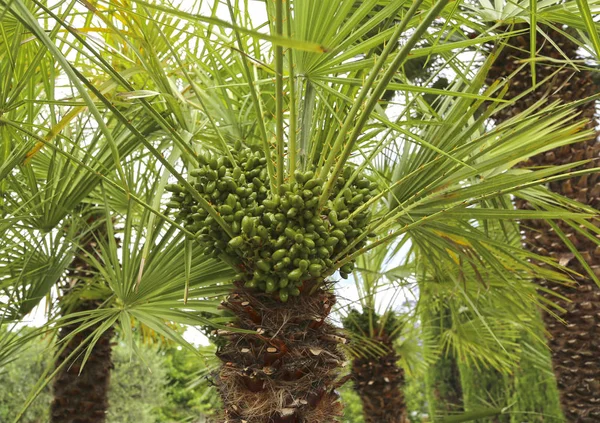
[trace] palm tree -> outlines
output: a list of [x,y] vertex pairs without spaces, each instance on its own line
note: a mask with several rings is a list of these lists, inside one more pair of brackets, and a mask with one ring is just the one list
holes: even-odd
[[366,422],[408,422],[407,406],[402,389],[405,383],[404,371],[398,364],[399,357],[394,348],[394,342],[400,334],[400,328],[398,318],[391,312],[381,315],[366,311],[360,312],[352,310],[344,323],[345,328],[357,333],[371,330],[370,341],[381,343],[385,350],[374,357],[361,355],[353,359],[352,366],[352,378],[355,390],[361,399],[364,417]]
[[[419,312],[429,354],[438,357],[428,368],[426,379],[430,412],[432,416],[443,416],[465,410],[470,412],[484,405],[499,410],[516,401],[518,405],[509,410],[519,419],[519,412],[533,412],[551,417],[556,415],[556,398],[552,398],[553,381],[542,380],[548,394],[543,396],[529,395],[527,391],[517,392],[512,379],[505,374],[521,366],[526,374],[544,371],[544,346],[534,341],[538,339],[537,327],[538,315],[530,316],[526,309],[514,309],[511,290],[504,290],[506,286],[518,287],[519,292],[532,291],[527,281],[536,272],[523,275],[513,272],[502,275],[499,279],[481,264],[476,240],[482,231],[486,236],[511,245],[516,251],[520,245],[515,240],[517,230],[510,222],[494,221],[489,218],[472,226],[477,214],[473,209],[469,218],[460,224],[472,234],[468,237],[459,235],[455,228],[444,226],[438,228],[438,238],[414,238],[413,252],[421,270],[417,273],[420,291]],[[435,112],[442,116],[454,116],[456,105],[447,100],[437,105]],[[493,208],[512,210],[512,204],[505,198],[494,202]],[[422,138],[429,139],[439,135],[438,129],[428,127]],[[496,392],[491,395],[494,399],[490,402],[489,397],[480,395],[491,388],[481,381],[487,379]],[[488,290],[490,285],[496,286],[494,290],[484,295],[482,289]],[[403,174],[393,175],[392,181],[401,179]],[[521,335],[520,330],[533,333],[533,336]],[[529,356],[531,351],[536,351],[536,361]],[[515,274],[516,280],[511,280],[509,274]],[[472,286],[464,281],[472,278]],[[519,352],[522,348],[526,353],[522,356]],[[501,327],[490,328],[500,323]],[[482,203],[483,208],[491,207]],[[531,322],[523,327],[525,321]]]
[[405,384],[404,371],[398,364],[399,357],[395,343],[402,333],[404,323],[394,310],[394,301],[388,301],[379,311],[376,302],[385,294],[390,295],[389,283],[386,278],[398,279],[401,269],[395,268],[384,272],[385,259],[388,254],[387,248],[380,248],[358,258],[356,267],[353,274],[359,296],[360,311],[352,304],[347,312],[343,314],[343,326],[351,335],[352,340],[351,345],[356,343],[359,350],[353,360],[350,374],[354,388],[362,403],[365,422],[407,422],[408,416],[403,390]]
[[[543,324],[537,311],[511,300],[513,290],[528,291],[532,297],[536,297],[534,285],[515,274],[510,282],[498,278],[482,267],[475,270],[469,266],[460,265],[453,269],[447,266],[445,274],[432,276],[426,274],[433,257],[418,257],[424,270],[420,280],[421,293],[420,310],[425,333],[435,341],[430,346],[438,350],[436,363],[428,369],[428,391],[431,413],[435,416],[446,416],[462,409],[467,412],[476,412],[483,409],[496,410],[498,415],[480,416],[480,422],[504,422],[521,421],[526,414],[528,421],[563,421],[556,382],[551,372],[551,363],[543,338]],[[500,225],[488,220],[486,231],[490,231],[490,236],[500,240],[509,234],[512,244],[518,248],[518,233],[516,224],[504,223]],[[465,245],[465,254],[470,249]]]
[[[133,344],[132,330],[136,327],[149,329],[196,352],[172,326],[172,322],[201,325],[210,322],[203,316],[216,314],[218,299],[231,288],[225,282],[234,275],[223,265],[197,253],[188,269],[182,267],[184,236],[172,230],[165,230],[160,220],[154,220],[152,214],[121,194],[113,193],[109,201],[102,190],[90,193],[90,200],[97,202],[102,196],[107,207],[91,215],[95,222],[90,230],[86,219],[83,226],[86,230],[72,241],[80,247],[75,259],[63,274],[70,284],[68,291],[50,306],[55,310],[49,324],[56,324],[59,330],[56,364],[36,389],[53,380],[55,398],[52,405],[53,421],[65,422],[85,418],[92,422],[104,422],[107,407],[106,396],[111,365],[111,340],[114,328],[118,324],[127,342]],[[166,182],[152,160],[147,160],[145,174],[139,170],[139,163],[125,165],[124,170],[129,176],[137,175],[137,183],[147,202],[151,202],[161,181]],[[37,298],[29,292],[20,292],[30,282],[36,283],[35,279],[27,277],[20,283],[13,282],[7,293],[17,292],[25,299]],[[187,304],[179,303],[187,283],[189,296]],[[149,312],[158,304],[163,304],[165,314]],[[211,324],[228,321],[222,317],[213,320]],[[144,274],[138,274],[142,261],[145,269]],[[148,232],[149,224],[152,220],[157,223]],[[84,250],[81,245],[89,246],[90,250]],[[124,204],[127,214],[121,214]],[[41,265],[45,272],[49,265]],[[23,301],[14,301],[19,306]]]
[[[489,84],[497,83],[502,78],[508,78],[506,98],[516,101],[498,112],[494,119],[498,122],[506,121],[540,101],[568,101],[584,98],[595,91],[595,76],[578,55],[577,50],[579,46],[574,29],[585,29],[590,21],[585,18],[578,20],[565,17],[560,23],[570,25],[570,30],[558,25],[552,25],[552,15],[557,12],[556,5],[547,4],[539,7],[538,16],[533,16],[531,22],[545,22],[534,26],[521,23],[508,27],[503,25],[507,22],[522,22],[529,17],[512,4],[497,3],[493,6],[488,2],[479,1],[473,14],[487,22],[493,21],[504,32],[510,30],[516,32],[506,46],[498,45],[496,61],[487,78]],[[550,286],[547,281],[539,281],[545,289],[553,288],[554,293],[545,295],[551,301],[557,301],[562,310],[558,310],[559,316],[567,321],[567,326],[556,321],[554,312],[544,313],[546,328],[550,331],[556,374],[561,388],[564,407],[569,419],[580,419],[593,418],[598,412],[589,382],[593,377],[588,367],[596,368],[591,361],[575,352],[596,348],[588,339],[580,339],[580,327],[589,324],[593,316],[584,312],[586,322],[576,323],[576,318],[568,316],[581,310],[577,303],[593,304],[597,285],[597,275],[593,252],[595,248],[570,225],[560,223],[556,229],[541,222],[531,222],[524,225],[527,246],[532,250],[561,260],[580,275],[588,275],[573,278],[580,284],[576,292],[571,284],[560,286]],[[597,154],[595,135],[579,144],[536,155],[523,165],[529,166],[544,166],[571,163],[579,158],[596,158]],[[594,190],[595,178],[587,176],[549,185],[553,191],[577,200],[597,209],[593,196],[587,195]],[[581,116],[588,120],[587,127],[592,129],[595,106],[593,102],[582,102],[578,107]],[[530,208],[528,201],[516,201],[519,207]],[[593,160],[580,168],[595,166]],[[574,241],[570,245],[563,243],[564,238]],[[535,56],[542,58],[534,62],[529,60]],[[477,31],[486,31],[485,26],[480,26]]]
[[[536,413],[538,419],[562,421],[554,379],[548,376],[549,363],[544,345],[538,341],[542,335],[540,318],[536,314],[524,317],[514,310],[502,315],[496,312],[506,313],[510,306],[509,296],[502,297],[502,291],[494,291],[496,299],[486,307],[478,294],[468,294],[478,299],[476,308],[470,300],[463,302],[452,284],[446,288],[435,288],[448,279],[449,266],[445,265],[438,280],[427,277],[419,283],[421,300],[419,304],[421,322],[423,326],[426,349],[438,358],[427,367],[427,391],[430,414],[434,416],[443,416],[465,410],[469,411],[495,406],[498,410],[510,405],[509,413],[501,417],[492,416],[487,420],[481,416],[481,421],[509,421],[521,418],[519,413]],[[473,332],[473,318],[464,320],[465,313],[470,309],[482,320],[487,319],[515,327],[528,320],[529,327],[522,334],[514,333],[506,340],[510,345],[497,345],[486,352],[482,350],[472,356],[476,358],[494,356],[496,347],[512,349],[512,357],[504,357],[503,362],[476,364],[464,358],[470,351],[484,347],[478,339],[464,337],[477,334],[476,338],[482,337],[479,331]],[[515,237],[516,229],[510,224],[492,225],[492,220],[486,220],[486,229],[493,236],[502,237],[510,227],[511,236],[503,241],[519,245]],[[419,260],[425,269],[435,270],[438,256],[432,256],[429,247]],[[441,115],[451,112],[449,105],[435,100],[434,111]],[[526,380],[535,381],[540,390],[533,391],[522,388]],[[495,119],[504,117],[506,108],[491,115]],[[481,274],[469,276],[481,280]],[[498,235],[494,235],[492,228],[496,228]],[[517,318],[513,323],[510,318]],[[474,293],[478,290],[476,283]]]
[[[91,350],[85,366],[81,355],[74,360],[70,356],[97,329],[98,325],[91,326],[75,335],[70,335],[80,327],[75,323],[61,327],[58,338],[59,342],[64,340],[65,345],[60,350],[56,365],[58,372],[53,382],[54,399],[52,403],[50,416],[52,422],[64,422],[79,421],[103,422],[106,415],[110,374],[113,367],[111,358],[114,329],[112,327],[103,332]],[[92,212],[83,218],[88,226],[83,234],[79,235],[77,244],[80,250],[74,253],[74,259],[70,264],[60,288],[63,299],[59,302],[62,316],[100,308],[105,298],[101,296],[88,299],[83,294],[87,285],[93,281],[96,270],[86,259],[89,254],[94,257],[97,243],[106,239],[107,235],[102,215]],[[89,391],[91,395],[83,396],[79,393]]]
[[[2,228],[6,242],[3,246],[2,288],[11,301],[3,312],[3,320],[13,321],[26,315],[44,298],[51,300],[56,289],[61,293],[55,308],[61,318],[58,322],[60,347],[56,354],[56,368],[52,370],[55,397],[52,406],[52,422],[84,421],[103,422],[106,416],[108,383],[110,374],[113,327],[104,318],[91,320],[86,317],[88,313],[98,312],[110,302],[113,294],[102,278],[98,278],[97,266],[90,262],[90,256],[97,263],[101,258],[98,254],[97,244],[106,243],[106,230],[102,223],[87,222],[80,214],[87,204],[97,199],[104,200],[98,191],[102,173],[110,174],[117,168],[122,171],[124,165],[114,158],[131,155],[138,143],[137,136],[151,137],[159,127],[154,119],[137,118],[134,110],[128,121],[136,123],[136,137],[132,135],[127,127],[114,120],[106,122],[112,144],[102,139],[105,133],[90,121],[84,106],[67,99],[63,104],[72,108],[61,117],[59,111],[53,109],[55,90],[60,90],[57,79],[53,77],[57,64],[40,53],[40,48],[24,41],[28,25],[19,14],[3,13],[3,30],[7,31],[14,44],[4,45],[5,61],[3,100],[5,121],[22,125],[17,131],[9,124],[0,125],[3,134],[2,193],[1,201],[3,217],[8,218]],[[42,137],[27,129],[45,126],[52,128]],[[18,108],[19,104],[34,98],[41,100],[26,108]],[[145,180],[144,174],[136,168],[135,185]],[[134,158],[140,163],[153,164],[141,156]],[[100,88],[105,93],[112,91],[111,83]],[[104,210],[100,210],[99,222],[104,218]],[[127,108],[121,107],[121,113],[128,113]],[[38,66],[45,72],[35,72]],[[88,219],[98,220],[97,214]]]
[[[598,349],[593,332],[600,321],[592,312],[600,303],[600,291],[597,278],[600,267],[595,243],[579,232],[577,226],[566,223],[549,223],[534,221],[523,224],[525,246],[530,250],[559,260],[575,273],[574,284],[550,286],[543,280],[539,282],[543,290],[553,290],[547,297],[553,297],[560,309],[556,312],[563,322],[557,322],[555,313],[543,313],[549,335],[555,370],[561,393],[563,407],[569,421],[591,421],[600,418],[600,405],[596,394],[597,388],[591,381],[600,377],[600,356],[589,353]],[[498,50],[497,58],[488,75],[488,84],[510,75],[512,79],[505,97],[516,101],[495,117],[497,122],[504,122],[539,101],[571,101],[585,98],[598,90],[592,74],[577,52],[578,44],[573,40],[574,32],[549,25],[541,24],[531,29],[526,23],[513,26],[513,30],[520,30],[521,34],[508,40],[507,45]],[[521,165],[543,167],[578,163],[576,169],[589,169],[595,165],[600,149],[596,133],[578,143],[544,152],[530,158]],[[597,209],[599,205],[597,197],[600,189],[597,173],[549,184],[550,190]],[[595,128],[595,101],[578,105],[580,116],[586,119],[586,128]],[[532,66],[527,66],[524,61],[530,57],[529,50],[533,46],[541,59]],[[517,207],[530,210],[534,207],[527,201],[517,201]]]
[[[254,422],[335,421],[341,409],[336,392],[346,336],[327,320],[336,300],[331,288],[333,275],[348,276],[357,256],[391,241],[426,243],[437,254],[434,240],[467,238],[479,258],[502,277],[506,269],[561,280],[561,274],[526,261],[536,256],[475,232],[467,224],[477,204],[490,204],[508,194],[528,197],[541,211],[485,209],[478,219],[584,219],[590,212],[539,187],[548,180],[561,180],[570,167],[510,171],[511,166],[538,151],[569,144],[584,137],[569,108],[548,107],[485,133],[473,124],[475,113],[486,102],[490,114],[502,101],[480,91],[487,69],[477,72],[453,57],[462,49],[502,37],[496,36],[445,42],[445,29],[459,29],[457,9],[446,1],[389,2],[373,14],[374,0],[359,5],[341,0],[266,3],[268,21],[257,23],[242,3],[166,5],[161,2],[110,1],[46,7],[42,1],[0,0],[2,19],[14,19],[26,32],[36,62],[23,62],[31,87],[66,78],[74,91],[57,100],[53,90],[34,96],[35,90],[21,92],[28,104],[43,104],[38,115],[18,106],[0,117],[0,126],[11,135],[3,181],[5,201],[21,191],[29,194],[26,202],[12,201],[6,216],[18,222],[21,215],[49,233],[83,201],[104,204],[109,236],[88,259],[110,291],[101,308],[63,316],[59,325],[79,324],[71,336],[96,327],[72,355],[89,354],[103,332],[118,324],[126,335],[133,319],[186,344],[166,323],[213,324],[224,343],[217,353],[223,364],[217,381],[228,420]],[[398,70],[408,57],[441,55],[445,66],[460,69],[465,85],[442,91],[409,83]],[[442,94],[456,105],[450,114],[416,122],[403,112],[390,120],[377,104],[386,89],[401,90],[408,104],[421,102],[419,94]],[[465,253],[457,242],[447,242],[437,266],[442,267]],[[40,60],[51,57],[50,77],[31,78]],[[378,172],[374,162],[382,157],[394,157],[393,173]],[[28,151],[44,171],[25,171],[19,166]],[[215,298],[227,293],[218,317],[207,321],[202,313],[216,313]],[[163,194],[168,181],[174,196],[165,209]],[[121,250],[110,234],[122,224]],[[51,127],[62,136],[49,139],[39,128]],[[5,287],[11,294],[24,286],[17,283]],[[387,45],[378,55],[370,52],[383,42]],[[366,34],[378,25],[381,30],[369,38]],[[519,300],[529,301],[524,290]],[[468,256],[474,267],[480,261]]]

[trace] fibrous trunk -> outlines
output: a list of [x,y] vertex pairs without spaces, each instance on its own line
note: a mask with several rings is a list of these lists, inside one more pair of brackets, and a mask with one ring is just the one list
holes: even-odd
[[360,397],[363,407],[363,414],[366,423],[407,423],[407,406],[402,389],[404,385],[404,371],[397,365],[398,357],[391,344],[385,337],[379,340],[388,351],[385,355],[374,357],[360,357],[353,360],[352,369],[352,376],[354,383],[354,388]]
[[[600,422],[600,290],[589,276],[575,277],[573,286],[545,286],[542,280],[538,282],[565,298],[550,295],[550,299],[567,311],[557,313],[565,322],[557,321],[555,317],[545,313],[544,318],[550,337],[554,370],[557,378],[564,411],[569,422]],[[557,63],[566,59],[544,36],[537,35],[537,54],[556,60],[536,62],[537,83],[550,76],[549,81],[519,100],[511,107],[504,109],[494,118],[501,123],[546,96],[548,104],[556,100],[567,102],[584,99],[598,91],[591,73],[585,70],[576,70],[571,67],[560,69]],[[581,275],[588,273],[565,243],[549,225],[542,221],[526,221],[523,225],[526,247],[537,253],[552,257]],[[596,166],[600,147],[594,136],[586,141],[559,148],[530,158],[524,165],[528,167],[556,166],[588,159],[593,159],[578,169]],[[548,187],[553,191],[598,209],[600,194],[599,174],[595,173],[551,183]],[[530,41],[528,34],[511,39],[511,44],[504,48],[488,75],[490,82],[509,75],[529,57]],[[600,276],[600,250],[595,243],[564,223],[557,223],[593,271]],[[563,34],[546,26],[540,27],[568,58],[577,59],[577,46]],[[527,63],[512,80],[507,98],[515,97],[532,86],[531,67]],[[595,103],[591,102],[580,106],[580,118],[589,119],[588,129],[594,127]],[[517,207],[527,209],[532,207],[527,203],[519,200]]]
[[[111,357],[112,347],[111,342],[114,332],[112,328],[103,333],[93,348],[91,353],[83,368],[82,363],[85,350],[75,354],[77,358],[66,363],[55,377],[53,385],[54,397],[51,407],[51,423],[105,423],[108,406],[108,391],[110,379],[110,372],[113,367]],[[58,358],[57,365],[64,363],[72,352],[79,347],[96,327],[92,327],[75,334]],[[62,328],[59,337],[60,341],[77,329],[77,325],[70,325]],[[76,311],[85,311],[99,307],[95,301],[85,302],[78,306]]]
[[222,305],[233,313],[237,316],[233,327],[247,331],[243,333],[218,329],[217,333],[224,341],[224,345],[220,346],[217,355],[223,363],[216,378],[225,409],[225,415],[220,422],[272,423],[319,423],[338,422],[341,415],[342,408],[336,389],[340,383],[338,375],[345,358],[338,347],[347,340],[326,320],[335,301],[335,296],[326,289],[319,288],[313,293],[306,287],[300,296],[290,298],[287,303],[282,303],[268,294],[246,289],[239,285]]
[[[107,329],[95,343],[85,364],[82,362],[88,345],[81,345],[89,341],[90,336],[97,328],[97,324],[73,334],[79,329],[78,324],[68,324],[59,330],[59,348],[63,347],[62,339],[68,344],[62,350],[55,365],[60,368],[53,382],[54,399],[51,405],[51,423],[105,423],[108,406],[108,392],[111,372],[113,365],[111,358],[112,348],[111,340],[114,334],[114,328]],[[72,261],[69,273],[62,290],[64,296],[73,295],[84,281],[93,277],[94,270],[81,251]],[[80,238],[81,249],[97,256],[96,245],[98,237],[106,237],[106,226],[102,224]],[[75,307],[63,309],[63,316],[72,313],[89,311],[98,308],[102,302],[97,300],[87,300],[83,301],[75,299]],[[87,223],[92,224],[97,220],[97,216],[91,216]],[[78,351],[69,359],[74,350]]]

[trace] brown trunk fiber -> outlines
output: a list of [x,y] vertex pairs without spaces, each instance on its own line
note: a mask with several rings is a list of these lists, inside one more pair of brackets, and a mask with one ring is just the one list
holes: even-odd
[[[569,422],[600,422],[600,290],[589,277],[577,277],[573,286],[553,286],[547,287],[568,299],[563,300],[553,296],[548,297],[567,310],[559,316],[565,320],[564,324],[547,314],[543,317],[551,337],[550,344],[553,356],[553,364],[559,387],[564,411]],[[592,79],[592,74],[586,70],[576,71],[568,66],[533,93],[517,101],[513,107],[505,109],[495,118],[501,122],[515,115],[544,96],[548,96],[548,103],[558,99],[567,102],[582,99],[596,92],[598,88]],[[527,248],[539,254],[553,257],[576,272],[585,275],[586,271],[551,227],[540,221],[527,221],[522,224]],[[600,147],[595,137],[584,142],[577,143],[532,157],[523,165],[528,166],[553,166],[586,159],[594,159],[586,167],[597,166]],[[600,194],[599,173],[551,183],[549,188],[553,191],[598,209]],[[529,58],[529,35],[523,35],[512,40],[512,45],[504,49],[488,75],[490,82],[510,74],[521,62]],[[596,244],[561,222],[561,228],[596,274],[600,276],[600,250]],[[545,26],[540,26],[571,60],[577,58],[577,46],[562,34]],[[531,86],[530,66],[526,65],[512,82],[508,98],[516,96]],[[538,34],[538,54],[549,58],[564,60],[563,56],[542,36]],[[545,61],[536,63],[537,80],[541,81],[559,68],[556,63]],[[594,127],[595,104],[591,102],[580,107],[581,117],[589,119],[588,129]],[[531,208],[529,204],[519,201],[516,206],[526,209]]]
[[217,378],[217,382],[226,412],[221,422],[273,423],[321,423],[338,422],[342,409],[336,389],[341,384],[338,379],[339,369],[344,361],[339,345],[347,340],[326,320],[335,301],[335,295],[323,288],[310,295],[307,288],[299,297],[290,297],[288,303],[281,303],[271,295],[239,287],[223,303],[223,307],[233,312],[237,318],[235,328],[247,330],[251,333],[238,333],[218,329],[217,334],[225,341],[216,354],[223,363]]
[[[54,399],[51,405],[51,423],[105,423],[108,406],[108,391],[110,379],[110,371],[114,367],[111,359],[112,347],[111,340],[114,334],[114,329],[110,328],[102,334],[94,346],[84,366],[82,367],[86,347],[80,348],[76,354],[69,362],[65,363],[69,355],[81,345],[98,326],[95,325],[78,333],[70,340],[57,359],[56,366],[65,365],[60,369],[55,378],[53,384]],[[93,277],[94,270],[86,260],[84,254],[80,253],[72,261],[68,279],[62,289],[64,295],[68,295],[81,284]],[[95,251],[97,239],[107,236],[105,224],[100,224],[83,236],[79,241],[81,246],[87,253],[94,254],[100,259]],[[103,302],[96,300],[78,301],[72,309],[63,309],[63,315],[97,309]],[[79,328],[78,323],[61,327],[59,334],[59,341],[66,338]],[[94,215],[87,220],[90,225],[94,224],[98,217]]]
[[404,383],[404,372],[397,364],[398,357],[393,348],[393,344],[386,339],[380,339],[380,341],[389,351],[386,355],[374,358],[358,358],[353,360],[352,371],[352,376],[354,380],[354,388],[359,395],[363,406],[363,414],[366,423],[408,423],[406,404],[402,390]]
[[[113,367],[111,356],[112,347],[111,342],[114,332],[112,328],[102,334],[92,351],[84,367],[81,367],[84,350],[80,353],[76,359],[66,364],[58,373],[53,383],[54,397],[51,408],[51,423],[105,423],[108,406],[108,401],[107,397],[110,378],[110,372]],[[92,327],[80,332],[74,336],[60,355],[57,364],[63,363],[72,352],[96,329]],[[78,306],[76,311],[83,311],[98,308],[96,302],[84,302]],[[76,329],[78,325],[70,325],[61,329],[59,338],[63,339]]]

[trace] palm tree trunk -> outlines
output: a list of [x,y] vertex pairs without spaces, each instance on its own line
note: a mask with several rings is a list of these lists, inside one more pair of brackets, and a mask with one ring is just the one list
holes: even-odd
[[339,347],[347,340],[327,319],[335,301],[335,297],[329,290],[320,288],[310,294],[310,287],[304,286],[301,295],[289,298],[288,303],[282,303],[269,294],[248,290],[239,285],[222,305],[236,315],[235,328],[248,331],[244,333],[218,329],[216,334],[224,340],[216,354],[223,363],[216,379],[224,405],[225,415],[220,421],[227,422],[270,423],[323,423],[340,421],[342,407],[336,389],[344,382],[338,379],[339,371],[345,359]]
[[[114,329],[110,328],[102,334],[94,346],[84,366],[82,366],[85,350],[81,348],[81,344],[96,330],[98,326],[93,326],[72,335],[78,328],[78,324],[71,324],[61,328],[59,334],[59,341],[70,338],[66,346],[61,352],[56,362],[56,367],[61,367],[53,382],[54,399],[51,405],[51,423],[105,423],[108,407],[108,394],[110,375],[113,365],[111,358],[112,348],[111,340],[114,334]],[[83,252],[79,252],[72,261],[68,280],[63,288],[63,295],[67,295],[93,276],[94,270],[86,259]],[[97,255],[96,248],[97,239],[107,236],[105,223],[104,222],[80,238],[80,244],[87,253]],[[72,308],[63,308],[63,315],[97,309],[103,301],[93,300],[80,301]],[[93,224],[99,217],[93,215],[88,220],[88,224]],[[80,349],[70,361],[66,362],[71,354],[76,349]]]
[[394,347],[394,342],[400,335],[402,326],[393,311],[389,310],[382,316],[373,311],[372,305],[363,304],[363,311],[352,309],[342,321],[344,328],[351,333],[357,334],[357,338],[368,334],[371,343],[379,345],[381,349],[374,352],[362,354],[353,359],[350,377],[353,381],[353,386],[362,403],[364,420],[367,423],[404,423],[408,421],[407,405],[404,395],[405,382],[404,371],[397,363],[399,358]]
[[[93,349],[84,367],[81,367],[84,353],[78,354],[77,358],[66,364],[55,377],[53,385],[54,399],[51,406],[51,423],[105,423],[108,406],[108,391],[110,379],[110,373],[113,367],[111,357],[112,347],[111,342],[114,332],[112,328],[103,333]],[[91,327],[78,333],[69,341],[67,346],[61,353],[57,361],[57,366],[65,362],[70,354],[94,331],[95,327]],[[98,304],[94,301],[87,301],[80,304],[75,311],[85,311],[97,308]],[[61,329],[59,339],[64,339],[77,329],[78,325],[69,325]]]
[[[573,286],[546,286],[543,281],[538,281],[540,285],[562,296],[564,300],[554,296],[547,296],[566,311],[557,313],[566,323],[558,322],[555,317],[545,313],[544,318],[550,339],[554,369],[557,379],[564,411],[569,422],[600,422],[600,353],[600,290],[588,276],[575,277]],[[499,123],[510,118],[545,96],[548,103],[558,99],[567,102],[582,99],[598,91],[590,72],[584,70],[578,71],[568,67],[561,70],[533,93],[517,101],[512,107],[504,109],[496,118]],[[536,253],[555,258],[570,269],[582,275],[588,273],[553,229],[541,221],[529,221],[522,224],[526,247]],[[523,165],[530,166],[554,166],[586,159],[594,159],[580,168],[596,166],[600,147],[595,137],[586,141],[556,149],[531,158]],[[553,183],[548,187],[553,191],[598,209],[600,196],[599,174],[592,174]],[[510,45],[504,48],[488,75],[490,83],[513,72],[524,60],[529,58],[529,33],[513,38]],[[563,223],[559,223],[561,229],[596,274],[600,276],[600,253],[595,243]],[[561,33],[545,26],[540,26],[570,59],[577,59],[577,46]],[[532,86],[531,69],[527,64],[513,80],[507,97],[512,98]],[[540,55],[559,60],[565,59],[543,36],[537,36],[537,48]],[[541,81],[559,69],[555,62],[536,62],[537,81]],[[594,128],[595,103],[587,103],[580,107],[581,117],[589,120],[588,128]],[[516,206],[527,210],[531,206],[520,200]]]
[[360,357],[353,360],[351,373],[354,384],[354,388],[362,401],[364,419],[366,423],[408,423],[407,406],[403,392],[403,388],[405,384],[404,371],[397,365],[398,357],[391,343],[383,336],[379,341],[388,351],[386,355],[375,357]]

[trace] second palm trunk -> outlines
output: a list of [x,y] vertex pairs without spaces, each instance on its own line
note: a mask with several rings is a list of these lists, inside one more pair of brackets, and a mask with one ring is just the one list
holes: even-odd
[[360,397],[362,403],[365,422],[370,423],[404,423],[408,421],[407,406],[403,391],[405,383],[404,371],[398,364],[399,357],[395,350],[394,344],[401,332],[402,324],[395,314],[391,310],[381,315],[366,307],[363,311],[351,310],[343,321],[345,329],[357,336],[357,342],[361,342],[361,337],[368,337],[368,342],[379,347],[368,352],[361,352],[353,361],[350,375],[353,382],[354,389]]
[[[108,392],[111,372],[113,365],[111,358],[114,329],[110,328],[101,334],[92,349],[84,366],[85,347],[93,333],[97,330],[97,324],[81,330],[80,323],[73,323],[61,327],[59,334],[59,341],[65,340],[66,344],[62,350],[56,362],[56,367],[61,366],[53,382],[54,399],[51,406],[51,423],[105,423],[108,407]],[[79,240],[80,248],[72,262],[70,270],[62,290],[71,306],[64,306],[63,317],[73,313],[84,312],[96,309],[103,303],[98,300],[84,300],[78,298],[82,288],[86,283],[94,280],[95,270],[87,259],[86,254],[98,256],[97,251],[98,241],[107,237],[106,226],[101,216],[93,215],[86,220],[89,226]]]
[[[585,276],[587,271],[567,246],[566,242],[572,244],[596,275],[600,275],[600,252],[594,242],[582,235],[575,229],[562,222],[556,224],[566,235],[566,241],[551,227],[541,221],[527,221],[522,224],[527,248],[539,254],[551,257],[582,276],[575,276],[573,286],[546,286],[542,280],[538,282],[546,289],[550,289],[561,296],[546,295],[565,310],[558,313],[564,321],[559,321],[553,316],[545,313],[546,328],[551,336],[550,345],[564,412],[569,422],[600,422],[600,290],[589,276]],[[505,121],[543,98],[549,103],[558,100],[568,102],[584,99],[598,91],[591,72],[569,66],[562,67],[558,64],[566,59],[578,60],[577,45],[563,33],[546,26],[539,26],[556,45],[551,44],[544,36],[538,34],[536,48],[539,56],[546,58],[535,63],[537,83],[547,81],[496,115],[497,122]],[[510,39],[510,44],[503,49],[487,77],[491,83],[518,70],[511,83],[507,98],[516,97],[532,86],[531,66],[526,62],[529,58],[530,42],[529,33]],[[587,141],[565,146],[530,158],[525,166],[556,166],[586,160],[590,160],[577,168],[595,167],[597,163],[600,146],[595,137]],[[548,187],[555,192],[597,209],[600,205],[600,193],[599,174],[595,173],[551,183]],[[588,128],[594,127],[595,103],[589,102],[580,106],[581,118],[588,119]],[[516,206],[525,209],[532,208],[529,203],[521,201]],[[515,29],[529,29],[523,26]]]

